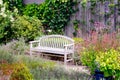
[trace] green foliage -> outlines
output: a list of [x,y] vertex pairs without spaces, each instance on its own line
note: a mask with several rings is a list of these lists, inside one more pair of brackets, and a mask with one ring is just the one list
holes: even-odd
[[88,77],[89,76],[85,73],[83,73],[71,70],[67,71],[64,67],[60,67],[60,65],[57,66],[53,69],[52,70],[48,68],[46,69],[37,68],[32,70],[32,74],[35,76],[35,80],[45,80],[43,79],[49,80],[47,79],[52,80],[75,80],[79,79],[86,80]]
[[86,7],[87,1],[88,0],[82,0],[81,3],[82,7]]
[[0,24],[1,22],[0,27],[0,43],[5,43],[11,40],[13,38],[11,37],[12,35],[11,25],[14,20],[14,16],[17,14],[17,10],[16,9],[12,12],[10,11],[6,8],[6,4],[2,4],[1,6],[2,6],[0,9]]
[[22,13],[24,7],[23,2],[23,0],[3,0],[3,3],[7,3],[7,9],[11,11],[14,11],[15,8],[17,8],[20,14],[21,13]]
[[[24,39],[20,38],[19,40],[14,40],[5,44],[6,45],[2,45],[0,46],[2,51],[6,52],[8,52],[8,54],[16,55],[20,55],[23,54],[21,55],[25,54],[25,53],[28,49],[28,48],[27,44],[26,44]],[[6,51],[6,50],[7,50],[8,51]],[[11,57],[11,59],[12,59],[12,58]]]
[[41,18],[39,18],[43,20],[43,24],[48,31],[49,29],[53,31],[51,32],[55,34],[58,33],[56,34],[60,33],[58,34],[64,34],[62,32],[64,31],[64,27],[66,26],[70,19],[70,17],[75,11],[73,8],[73,7],[75,4],[76,3],[72,1],[74,0],[70,0],[66,2],[63,2],[55,0],[54,2],[51,0],[46,0],[45,3],[44,3],[40,6],[41,12],[40,10]]
[[31,16],[35,16],[39,18],[41,21],[42,19],[42,23],[46,31],[47,34],[47,30],[52,30],[52,33],[56,34],[61,33],[59,34],[64,34],[62,33],[63,31],[65,26],[66,26],[70,19],[70,17],[75,11],[73,8],[73,7],[75,4],[76,3],[72,0],[63,0],[59,1],[55,0],[44,0],[46,1],[39,5],[37,4],[30,4],[26,5],[25,9],[23,13],[24,15]]
[[77,65],[81,64],[80,58],[81,54],[81,49],[82,45],[80,44],[82,44],[84,40],[82,38],[74,37],[73,39],[75,43],[75,49],[74,60],[75,64],[79,64]]
[[23,14],[28,16],[32,16],[30,17],[34,16],[39,18],[40,16],[40,8],[39,7],[40,5],[34,3],[32,4],[27,4],[24,9]]
[[18,40],[7,43],[6,46],[7,46],[8,43],[9,49],[11,50],[11,53],[19,55],[24,54],[25,54],[25,53],[28,48],[27,44],[26,44],[24,39],[22,38],[21,38]]
[[74,37],[78,36],[77,35],[77,33],[79,28],[78,25],[79,27],[79,22],[81,21],[78,20],[74,20],[76,21],[73,21],[74,26],[74,30],[75,30],[73,33]]
[[14,39],[22,37],[27,41],[35,39],[35,37],[40,36],[43,34],[43,30],[40,20],[35,17],[22,16],[18,16],[15,18],[17,18],[13,23],[11,26],[13,34],[12,36]]
[[5,10],[1,12],[0,17],[0,24],[1,22],[0,27],[0,43],[4,43],[8,42],[13,39],[17,39],[22,37],[26,40],[25,41],[33,40],[35,37],[40,36],[43,34],[43,30],[42,25],[40,20],[35,17],[21,16],[17,14],[17,10],[15,8],[14,12],[12,12],[8,10],[7,10],[5,6],[1,7],[4,9],[5,9]]
[[9,79],[7,80],[33,80],[32,74],[30,72],[26,65],[22,63],[18,62],[19,63],[11,63],[13,64],[4,63],[0,65],[0,69],[2,74],[0,74],[0,76],[7,76],[5,77],[10,76],[8,77]]
[[3,47],[1,45],[0,47],[0,64],[5,62],[10,63],[14,62],[15,61],[15,57],[11,54],[13,53],[11,53]]
[[32,58],[31,60],[31,57],[23,55],[19,56],[17,56],[18,60],[18,61],[22,61],[23,62],[31,69],[37,68],[38,67],[44,69],[49,69],[47,68],[52,69],[55,67],[55,64],[56,66],[55,62],[44,60],[46,59],[36,58]]
[[88,66],[90,68],[92,75],[94,72],[96,68],[97,70],[97,68],[95,60],[96,59],[96,55],[98,55],[98,51],[97,53],[94,49],[91,48],[87,48],[89,49],[85,49],[81,55],[81,60],[82,64]]
[[81,38],[79,38],[76,37],[72,39],[74,40],[76,44],[79,43],[83,42],[84,40]]
[[[30,70],[35,80],[43,80],[41,79],[45,76],[43,76],[45,72],[43,71],[52,70],[54,69],[56,64],[55,63],[55,62],[50,61],[36,57],[34,58],[29,57],[31,56],[27,56],[23,55],[25,56],[21,55],[22,56],[19,55],[15,57],[19,60],[17,61],[21,61],[25,63],[26,65]],[[45,79],[46,79],[46,78],[45,77]]]
[[120,78],[120,52],[116,50],[112,49],[108,50],[104,52],[100,52],[98,56],[97,54],[96,61],[99,65],[98,65],[101,71],[103,71],[105,76],[107,77],[110,76],[115,76],[116,77],[116,80],[119,80],[117,78]]
[[10,29],[11,22],[9,17],[8,16],[6,17],[2,17],[4,16],[0,15],[0,44],[1,42],[5,42],[9,40],[10,40],[11,36],[11,27]]
[[14,67],[10,80],[33,80],[33,77],[31,73],[30,72],[30,71],[25,64],[21,63],[18,63],[14,65]]

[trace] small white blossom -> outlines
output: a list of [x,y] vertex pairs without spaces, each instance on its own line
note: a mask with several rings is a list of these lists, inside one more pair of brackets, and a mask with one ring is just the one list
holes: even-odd
[[15,20],[14,19],[13,16],[10,16],[10,20],[11,22]]
[[0,16],[1,15],[4,17],[8,16],[6,14],[2,12],[1,14],[0,12]]
[[2,11],[4,14],[5,10],[5,7],[2,7],[1,9],[1,13]]
[[47,30],[48,32],[52,32],[52,30]]
[[3,2],[4,1],[0,0],[0,5],[4,4],[3,3]]
[[17,13],[18,13],[18,9],[16,8],[14,8],[14,12]]

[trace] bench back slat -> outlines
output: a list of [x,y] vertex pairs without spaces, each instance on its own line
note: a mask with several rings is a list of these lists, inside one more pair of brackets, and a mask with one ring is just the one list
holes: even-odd
[[48,36],[44,36],[40,38],[40,46],[46,47],[57,48],[64,48],[64,44],[65,45],[69,44],[74,43],[74,42],[75,41],[70,38],[65,36],[59,35],[46,35]]

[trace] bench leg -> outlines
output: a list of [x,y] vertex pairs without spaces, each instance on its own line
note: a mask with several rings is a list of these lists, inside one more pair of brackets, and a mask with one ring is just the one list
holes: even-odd
[[72,53],[72,60],[74,57],[74,53]]
[[30,57],[32,57],[32,52],[30,48]]
[[64,54],[64,65],[66,65],[67,61],[67,54]]

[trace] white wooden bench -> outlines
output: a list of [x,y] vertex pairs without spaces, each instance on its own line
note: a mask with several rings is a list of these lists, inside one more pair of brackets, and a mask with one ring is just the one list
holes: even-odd
[[[43,52],[56,54],[60,54],[64,56],[64,64],[65,64],[69,61],[73,60],[74,52],[74,40],[68,37],[60,35],[49,35],[41,37],[39,40],[34,41],[30,41],[30,54],[32,57],[32,52],[34,51]],[[68,55],[72,55],[71,58],[68,58]]]

